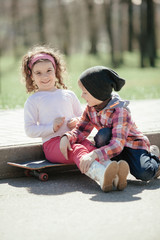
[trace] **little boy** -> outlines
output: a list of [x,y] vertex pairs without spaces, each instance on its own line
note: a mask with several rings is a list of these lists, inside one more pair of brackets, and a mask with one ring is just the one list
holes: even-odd
[[[61,138],[60,147],[61,151],[67,160],[67,150],[72,149],[70,144],[77,143],[81,143],[91,132],[95,126],[101,135],[100,137],[101,141],[100,146],[96,143],[99,148],[98,148],[87,154],[81,157],[80,164],[80,168],[81,172],[89,176],[96,181],[96,176],[91,177],[93,165],[97,161],[104,166],[108,166],[108,162],[117,161],[119,164],[120,171],[117,172],[117,179],[110,179],[116,186],[120,186],[119,180],[125,185],[118,190],[124,189],[127,184],[124,184],[127,177],[129,168],[132,175],[143,181],[147,181],[160,175],[159,151],[158,147],[155,146],[153,155],[150,151],[150,144],[148,138],[141,133],[132,119],[130,111],[127,107],[129,103],[128,101],[123,101],[112,92],[113,90],[118,91],[124,86],[125,80],[119,77],[118,74],[111,69],[101,66],[95,66],[84,71],[79,78],[78,83],[82,91],[82,97],[86,100],[87,104],[80,121],[72,131],[68,132]],[[126,165],[123,162],[121,159],[125,160]],[[109,129],[111,130],[106,132],[105,130]],[[99,139],[97,135],[95,139]],[[104,143],[107,138],[106,144]],[[107,140],[109,135],[109,141]]]

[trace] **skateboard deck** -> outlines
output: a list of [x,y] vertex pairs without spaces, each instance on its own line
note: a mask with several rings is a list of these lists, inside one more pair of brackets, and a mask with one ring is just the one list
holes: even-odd
[[76,164],[70,164],[56,163],[52,163],[47,160],[41,160],[37,161],[28,161],[23,163],[7,162],[7,164],[12,166],[22,168],[26,170],[24,172],[26,176],[34,176],[38,178],[42,181],[47,181],[48,179],[48,174],[44,172],[41,171],[42,169],[47,168],[53,167],[64,166],[73,165],[73,166]]

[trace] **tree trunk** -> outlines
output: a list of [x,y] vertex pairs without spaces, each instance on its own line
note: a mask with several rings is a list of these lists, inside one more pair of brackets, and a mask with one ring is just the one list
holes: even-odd
[[87,0],[86,3],[88,14],[88,20],[89,30],[88,28],[89,34],[90,49],[89,52],[91,54],[97,54],[97,27],[95,19],[94,6],[94,1],[90,0]]
[[132,52],[133,50],[132,42],[133,36],[133,7],[132,0],[128,0],[128,19],[129,17],[128,24],[128,48],[129,52]]
[[114,50],[113,38],[112,29],[112,23],[111,25],[112,21],[112,0],[110,0],[109,4],[107,4],[104,0],[104,7],[105,15],[106,27],[108,34],[110,44],[110,48],[111,58],[112,65],[115,65]]
[[37,14],[38,24],[39,40],[41,44],[44,44],[46,41],[44,29],[45,29],[44,22],[45,24],[44,15],[44,8],[45,0],[37,0]]
[[18,46],[17,48],[18,44],[17,42],[18,34],[18,0],[12,0],[11,5],[11,11],[12,27],[13,32],[12,39],[13,49],[14,57],[17,58],[18,58],[19,54],[18,56]]
[[111,51],[111,59],[113,67],[117,67],[123,62],[122,51],[122,25],[121,12],[121,8],[120,1],[114,1],[110,0],[109,4],[106,3],[108,2],[104,2],[105,15],[106,21],[106,26],[108,33],[110,43]]
[[61,28],[61,34],[62,32],[61,37],[63,38],[62,45],[63,52],[65,55],[69,55],[70,53],[70,26],[68,14],[67,9],[67,4],[66,4],[62,1],[59,0],[58,3],[60,11],[61,25],[62,26],[56,26]]
[[155,37],[154,15],[154,5],[153,0],[142,0],[141,9],[141,26],[140,43],[141,61],[141,67],[145,67],[148,65],[152,66],[150,67],[155,67],[156,48]]
[[154,4],[153,0],[147,0],[147,31],[148,47],[147,45],[148,54],[150,65],[151,67],[155,67],[156,48],[155,37],[155,33],[154,16]]
[[146,28],[146,17],[147,19],[146,12],[146,0],[142,0],[141,7],[140,22],[141,23],[140,26],[140,50],[141,56],[140,61],[140,65],[142,68],[145,67],[145,63],[144,59],[145,61],[146,51],[146,43],[147,39]]

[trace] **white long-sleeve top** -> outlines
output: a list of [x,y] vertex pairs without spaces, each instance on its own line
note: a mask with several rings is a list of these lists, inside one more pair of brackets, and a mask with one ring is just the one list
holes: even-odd
[[[41,137],[43,143],[54,137],[61,136],[70,129],[67,126],[67,121],[74,117],[80,117],[82,113],[82,109],[79,101],[75,94],[71,90],[58,89],[54,91],[43,91],[37,92],[30,96],[25,103],[24,108],[24,126],[26,134],[30,137],[36,138]],[[65,117],[65,121],[64,123],[57,132],[53,132],[53,126],[54,120],[59,117]]]

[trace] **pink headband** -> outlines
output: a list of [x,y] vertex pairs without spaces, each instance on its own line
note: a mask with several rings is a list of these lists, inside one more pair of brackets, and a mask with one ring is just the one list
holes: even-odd
[[53,65],[55,70],[56,70],[56,64],[54,59],[51,55],[44,53],[39,53],[41,54],[37,54],[32,57],[29,63],[29,68],[32,69],[33,64],[39,60],[44,59],[46,59],[52,62]]

